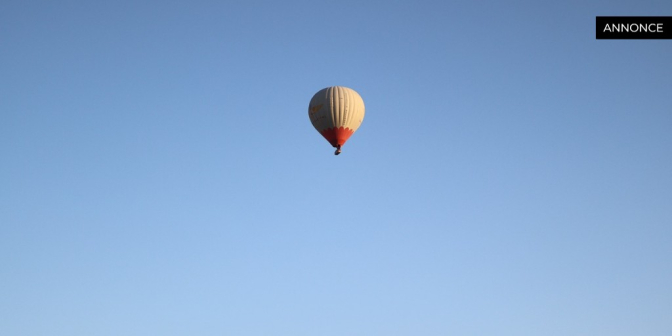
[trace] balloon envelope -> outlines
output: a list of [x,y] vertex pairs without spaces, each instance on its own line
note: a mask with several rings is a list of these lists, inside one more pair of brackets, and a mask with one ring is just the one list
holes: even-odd
[[365,113],[365,108],[364,103],[360,95],[355,91],[349,88],[340,86],[333,86],[318,91],[312,98],[309,105],[309,117],[316,130],[334,147],[340,148],[360,126],[363,120]]

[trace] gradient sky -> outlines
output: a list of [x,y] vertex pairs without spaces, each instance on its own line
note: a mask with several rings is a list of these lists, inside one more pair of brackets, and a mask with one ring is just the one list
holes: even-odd
[[[672,1],[332,1],[1,1],[0,7],[0,335],[423,335],[672,335],[672,40],[595,40],[595,15],[672,15]],[[338,156],[308,121],[307,106],[314,92],[337,84],[358,90],[367,107],[364,123]]]

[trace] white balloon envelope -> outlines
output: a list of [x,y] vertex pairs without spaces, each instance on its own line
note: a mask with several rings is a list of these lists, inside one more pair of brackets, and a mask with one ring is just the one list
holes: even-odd
[[355,91],[349,88],[340,86],[333,86],[318,91],[312,98],[310,102],[308,111],[311,122],[315,128],[333,147],[337,148],[335,154],[337,155],[341,153],[341,148],[354,132],[358,129],[362,122],[365,114],[365,108],[364,103],[360,95]]

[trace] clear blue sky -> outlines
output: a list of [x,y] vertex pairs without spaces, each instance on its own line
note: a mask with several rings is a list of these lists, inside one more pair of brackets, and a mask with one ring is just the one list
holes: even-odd
[[[657,1],[335,1],[4,1],[0,2],[0,335],[516,335],[672,335],[672,41],[595,40],[595,15],[672,15],[672,1]],[[361,93],[367,107],[365,120],[339,157],[310,124],[306,111],[312,94],[332,84],[350,87]]]

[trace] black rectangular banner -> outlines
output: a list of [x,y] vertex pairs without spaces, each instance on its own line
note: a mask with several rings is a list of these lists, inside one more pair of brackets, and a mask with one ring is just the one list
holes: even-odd
[[596,39],[672,39],[672,16],[635,16],[631,17],[623,16],[596,16]]

